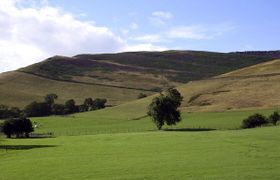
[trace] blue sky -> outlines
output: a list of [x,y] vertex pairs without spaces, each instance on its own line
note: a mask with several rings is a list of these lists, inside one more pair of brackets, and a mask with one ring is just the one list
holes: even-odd
[[199,50],[224,52],[256,50],[279,50],[280,30],[279,15],[280,0],[213,0],[209,1],[201,0],[78,0],[0,0],[0,64],[0,72],[14,69],[34,63],[54,55],[64,55],[71,56],[82,53],[104,53],[128,51],[181,49],[186,50]]
[[[279,21],[280,13],[280,1],[276,0],[213,0],[209,1],[201,0],[123,0],[119,1],[113,0],[86,0],[82,1],[68,0],[51,0],[50,3],[56,6],[77,14],[83,14],[87,16],[79,17],[84,20],[91,20],[95,21],[97,25],[109,27],[115,33],[121,36],[121,29],[129,29],[130,23],[136,23],[139,27],[134,30],[130,30],[129,35],[133,37],[159,33],[170,28],[178,26],[203,26],[200,28],[217,28],[216,32],[205,32],[208,36],[212,36],[212,33],[219,33],[219,29],[221,34],[211,38],[200,39],[184,38],[175,39],[170,42],[161,42],[156,44],[172,49],[177,47],[183,49],[192,49],[201,50],[220,51],[224,52],[240,50],[266,50],[279,49],[279,43],[280,37],[278,34],[280,31],[280,25]],[[155,26],[151,20],[152,14],[159,11],[171,13],[172,15],[171,19],[167,20],[165,25],[161,25]],[[130,43],[137,43],[129,39]]]

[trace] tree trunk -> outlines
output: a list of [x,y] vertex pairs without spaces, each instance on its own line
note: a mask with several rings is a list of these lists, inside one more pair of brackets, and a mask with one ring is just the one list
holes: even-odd
[[7,134],[7,136],[6,134],[7,138],[11,138],[11,134]]
[[29,138],[29,133],[25,133],[25,137],[28,138]]

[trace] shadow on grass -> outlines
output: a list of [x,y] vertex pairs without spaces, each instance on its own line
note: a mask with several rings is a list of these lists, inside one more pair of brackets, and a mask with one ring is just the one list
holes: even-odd
[[0,145],[0,149],[9,150],[26,150],[38,148],[45,148],[54,147],[58,147],[55,145]]
[[24,138],[26,137],[20,138],[10,138],[13,139],[37,139],[50,138],[57,138],[54,136],[31,136],[33,137]]
[[194,132],[209,131],[213,131],[217,129],[207,128],[179,128],[177,129],[162,129],[165,131],[171,131],[182,132],[186,131],[187,132]]

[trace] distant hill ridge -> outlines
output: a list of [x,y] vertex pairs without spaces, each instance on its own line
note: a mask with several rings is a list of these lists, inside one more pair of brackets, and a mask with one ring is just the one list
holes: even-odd
[[81,103],[85,97],[98,97],[107,98],[110,105],[116,105],[136,99],[139,93],[145,93],[149,95],[169,87],[178,86],[191,81],[197,80],[206,79],[246,67],[257,64],[269,61],[280,57],[280,51],[233,52],[231,53],[222,53],[198,51],[174,51],[152,52],[129,52],[113,54],[81,54],[73,57],[57,56],[52,57],[40,62],[13,72],[4,73],[0,75],[0,96],[2,104],[22,106],[33,100],[40,100],[45,94],[50,92],[57,93],[60,97],[61,102],[69,98],[73,98]]

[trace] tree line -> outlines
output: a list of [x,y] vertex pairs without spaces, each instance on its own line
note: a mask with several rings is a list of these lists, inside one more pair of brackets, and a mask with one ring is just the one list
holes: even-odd
[[97,98],[95,99],[90,98],[86,98],[82,104],[76,106],[76,102],[72,99],[68,100],[63,104],[58,104],[54,101],[58,99],[58,97],[55,93],[48,94],[44,97],[44,101],[40,102],[35,101],[29,104],[22,110],[16,107],[9,107],[4,105],[0,105],[0,119],[7,119],[0,125],[0,132],[2,132],[9,138],[14,135],[18,138],[23,137],[29,137],[29,134],[34,131],[32,123],[27,117],[37,117],[53,115],[63,115],[75,113],[80,112],[91,111],[100,109],[104,108],[107,101],[106,99]]
[[80,112],[91,111],[100,109],[105,108],[106,103],[107,101],[106,99],[98,98],[94,99],[90,98],[91,97],[85,99],[83,103],[79,105],[77,105],[74,99],[70,99],[68,100],[63,104],[58,104],[55,102],[58,98],[57,94],[52,93],[51,94],[47,94],[44,98],[44,100],[40,102],[34,101],[29,104],[22,110],[16,107],[13,107],[9,108],[9,107],[4,105],[0,105],[0,119],[14,118],[25,117],[37,117],[53,115],[65,115]]

